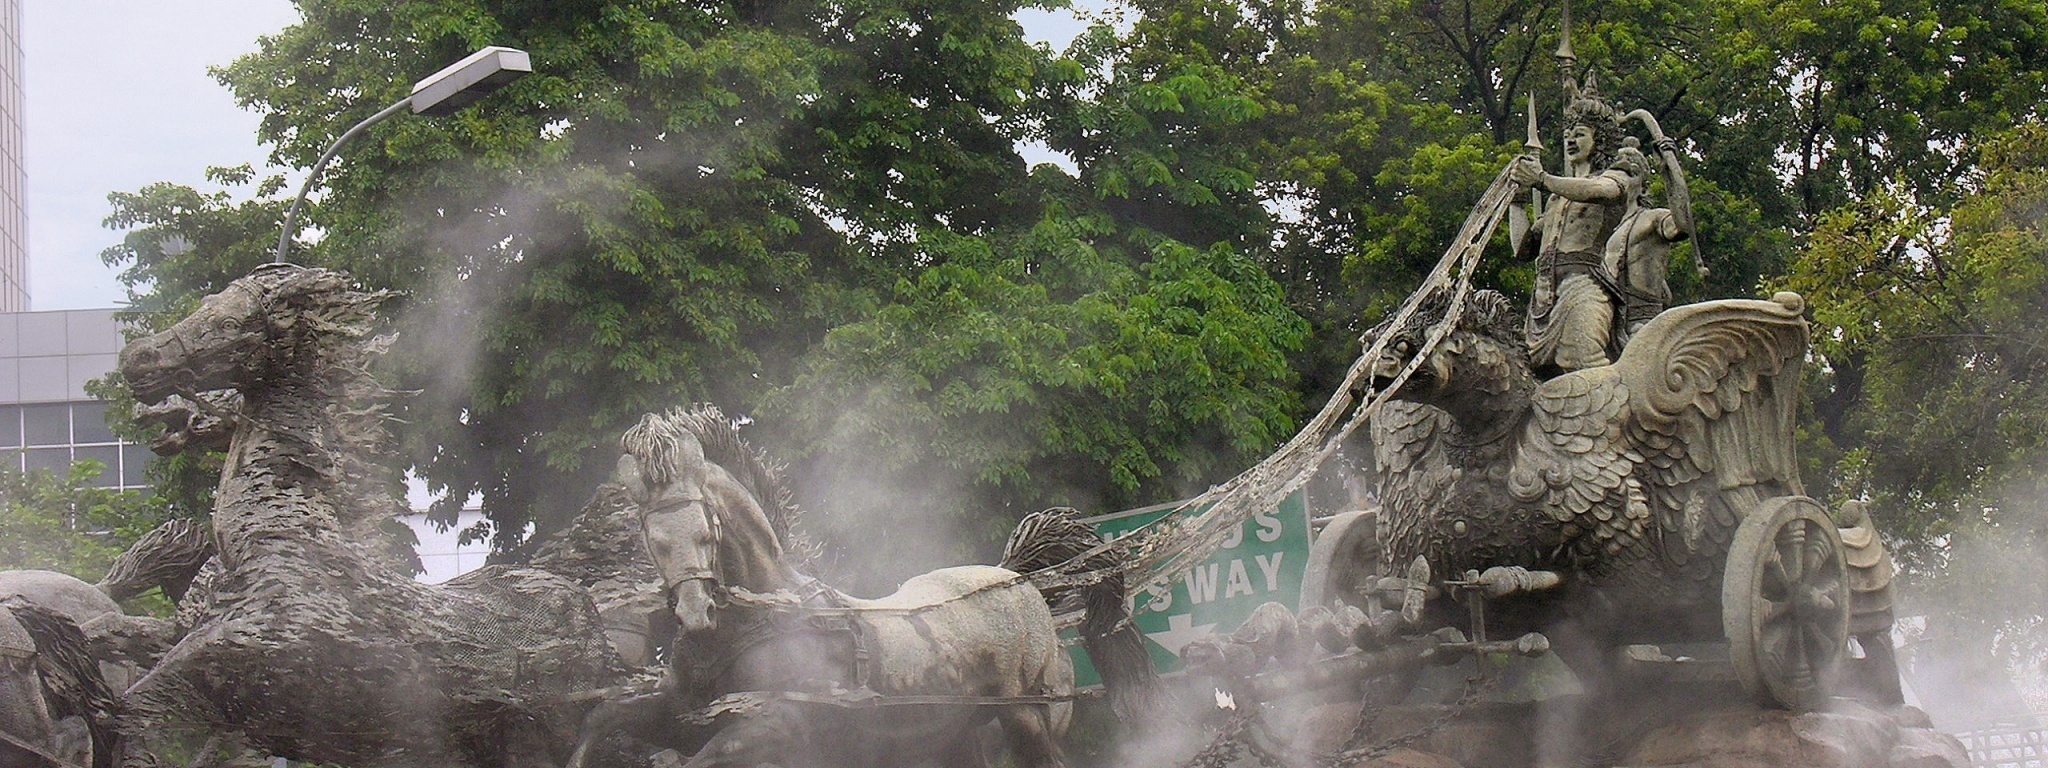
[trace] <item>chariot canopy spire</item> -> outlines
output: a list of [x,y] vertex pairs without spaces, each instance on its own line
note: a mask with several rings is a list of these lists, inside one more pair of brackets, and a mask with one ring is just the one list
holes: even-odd
[[1571,39],[1572,34],[1570,4],[1569,0],[1563,0],[1561,30],[1558,46],[1554,54],[1554,59],[1557,63],[1565,100],[1567,105],[1578,96],[1578,85],[1575,74],[1577,58],[1572,48]]

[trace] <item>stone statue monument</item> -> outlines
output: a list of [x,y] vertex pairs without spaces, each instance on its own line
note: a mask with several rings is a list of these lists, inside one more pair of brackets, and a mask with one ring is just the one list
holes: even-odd
[[[1566,99],[1561,172],[1544,171],[1531,100],[1529,153],[1513,161],[1502,176],[1534,199],[1528,212],[1490,188],[1452,249],[1487,239],[1471,222],[1496,220],[1505,204],[1517,254],[1534,254],[1536,281],[1527,313],[1519,318],[1504,295],[1437,280],[1366,337],[1368,383],[1352,387],[1360,401],[1375,397],[1369,423],[1380,507],[1336,520],[1316,543],[1321,604],[1303,607],[1295,637],[1358,609],[1332,626],[1373,627],[1393,595],[1425,591],[1427,609],[1393,627],[1396,638],[1445,625],[1469,632],[1475,645],[1518,632],[1538,632],[1575,674],[1584,700],[1543,710],[1516,729],[1539,758],[1460,752],[1467,765],[1586,764],[1722,765],[1715,753],[1735,754],[1790,730],[1809,743],[1855,741],[1853,765],[1955,765],[1958,753],[1903,704],[1890,646],[1892,564],[1868,516],[1852,503],[1835,514],[1805,493],[1792,447],[1808,333],[1803,297],[1781,292],[1767,300],[1722,300],[1672,307],[1667,275],[1675,244],[1698,236],[1677,146],[1646,110],[1621,113],[1600,96],[1594,78],[1574,79],[1568,8],[1558,56]],[[1203,652],[1209,665],[1250,681],[1245,690],[1273,692],[1256,680],[1269,627],[1290,627],[1277,612]],[[1652,154],[1622,129],[1631,120],[1648,129]],[[1772,747],[1760,764],[1803,760],[1787,751]],[[1686,719],[1706,703],[1737,714]],[[1385,646],[1361,630],[1352,630],[1360,650]],[[1652,202],[1652,182],[1660,174],[1666,204]],[[1699,695],[1689,703],[1663,697],[1675,689]],[[1841,736],[1860,727],[1881,737]],[[1376,715],[1343,733],[1371,729]]]
[[127,692],[122,732],[136,751],[181,725],[232,736],[266,753],[293,759],[354,766],[535,764],[553,762],[571,746],[584,708],[568,695],[613,683],[626,673],[588,596],[573,581],[534,569],[489,566],[442,585],[422,585],[394,567],[369,533],[403,509],[378,398],[385,393],[367,367],[386,341],[372,333],[375,308],[383,298],[333,271],[275,263],[237,280],[171,328],[128,344],[120,356],[120,373],[143,405],[159,405],[175,393],[197,403],[208,390],[239,391],[226,465],[210,519],[220,568],[211,605],[182,639]]
[[[1516,242],[1518,253],[1534,250],[1537,277],[1525,325],[1531,365],[1541,377],[1607,364],[1614,317],[1613,297],[1618,293],[1612,273],[1605,266],[1604,249],[1620,221],[1627,198],[1630,175],[1614,166],[1624,136],[1618,112],[1599,95],[1596,81],[1590,76],[1582,89],[1570,72],[1576,60],[1571,52],[1568,25],[1557,53],[1566,97],[1562,175],[1547,173],[1533,152],[1517,159],[1509,172],[1517,183],[1551,196],[1532,225],[1515,226],[1532,242]],[[1525,216],[1517,207],[1509,215]],[[1540,147],[1532,134],[1531,143]]]

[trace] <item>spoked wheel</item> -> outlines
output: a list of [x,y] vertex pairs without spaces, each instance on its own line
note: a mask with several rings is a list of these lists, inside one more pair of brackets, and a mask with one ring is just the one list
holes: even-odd
[[1737,530],[1729,551],[1723,586],[1723,619],[1734,669],[1745,689],[1763,704],[1800,711],[1816,709],[1823,705],[1846,656],[1851,604],[1842,543],[1838,531],[1824,509],[1811,498],[1796,496],[1772,498],[1746,517]]
[[1319,606],[1336,609],[1346,605],[1362,605],[1378,565],[1379,551],[1375,530],[1377,515],[1371,511],[1349,511],[1333,517],[1317,535],[1311,547],[1298,610]]

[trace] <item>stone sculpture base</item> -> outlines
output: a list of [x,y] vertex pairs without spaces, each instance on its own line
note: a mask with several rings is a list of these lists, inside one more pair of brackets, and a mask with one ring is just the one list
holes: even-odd
[[1637,745],[1623,764],[1633,766],[1683,768],[1762,768],[1766,766],[1798,765],[1819,768],[1967,768],[1971,765],[1962,743],[1952,736],[1934,731],[1924,712],[1910,706],[1884,712],[1850,704],[1833,711],[1797,714],[1782,711],[1726,710],[1701,714],[1652,733]]
[[[1620,723],[1623,733],[1594,736],[1615,738],[1586,752],[1594,762],[1579,763],[1559,737],[1558,711],[1541,705],[1486,705],[1454,713],[1444,707],[1404,707],[1387,710],[1371,722],[1372,740],[1386,742],[1409,738],[1396,748],[1347,768],[1538,768],[1549,764],[1590,764],[1651,768],[1772,768],[1796,765],[1817,768],[1971,768],[1964,746],[1954,737],[1934,731],[1925,714],[1912,706],[1884,712],[1844,701],[1834,711],[1799,714],[1719,701],[1711,707],[1672,708],[1650,722]],[[1308,712],[1295,730],[1296,746],[1326,752],[1344,743],[1359,720],[1356,704],[1329,704]]]

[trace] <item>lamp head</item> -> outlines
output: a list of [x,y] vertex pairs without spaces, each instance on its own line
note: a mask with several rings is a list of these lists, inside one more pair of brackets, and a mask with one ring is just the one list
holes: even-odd
[[498,46],[488,46],[417,82],[411,92],[411,109],[413,113],[440,116],[451,114],[531,72],[530,55],[522,50]]

